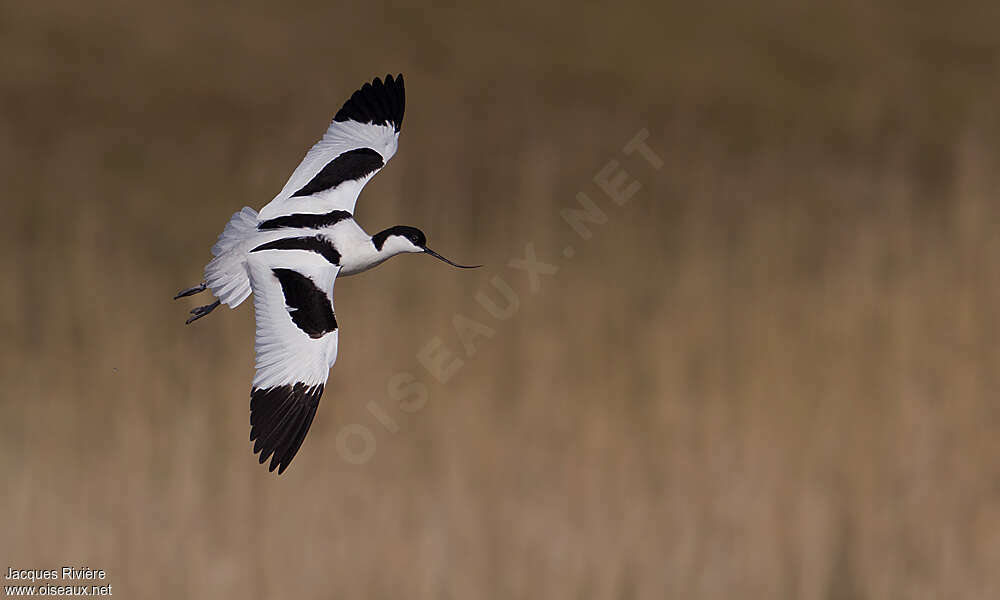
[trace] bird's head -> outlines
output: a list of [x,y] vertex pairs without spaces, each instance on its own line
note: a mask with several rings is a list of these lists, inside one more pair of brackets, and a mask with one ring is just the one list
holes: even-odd
[[426,246],[426,235],[420,230],[414,227],[398,225],[384,230],[372,236],[372,241],[377,251],[391,255],[403,253],[426,253],[453,266],[460,268],[476,268],[483,265],[467,266],[457,264],[435,252]]

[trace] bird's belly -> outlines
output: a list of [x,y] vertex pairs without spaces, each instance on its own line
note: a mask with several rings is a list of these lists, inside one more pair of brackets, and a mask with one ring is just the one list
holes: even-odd
[[341,263],[341,268],[338,274],[339,277],[355,275],[370,269],[377,265],[376,264],[368,263],[364,263],[357,261],[352,261],[342,258]]
[[378,259],[366,254],[362,255],[357,255],[350,253],[346,253],[341,256],[340,264],[341,266],[338,276],[348,276],[360,273],[370,269],[384,262],[384,259]]

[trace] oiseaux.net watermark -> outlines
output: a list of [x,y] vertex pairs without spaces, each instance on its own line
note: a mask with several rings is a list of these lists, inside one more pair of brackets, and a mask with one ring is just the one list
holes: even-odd
[[112,596],[114,591],[105,570],[86,567],[64,566],[54,569],[28,569],[9,567],[4,575],[3,588],[4,595],[9,597],[24,596],[58,597],[73,596]]
[[[429,376],[441,384],[446,384],[456,376],[470,358],[474,357],[483,343],[497,335],[496,325],[509,321],[518,313],[522,297],[503,276],[498,274],[489,279],[491,289],[477,291],[472,298],[489,319],[458,314],[452,315],[451,324],[461,349],[446,343],[442,336],[433,336],[416,351],[415,358],[421,369],[419,377],[409,370],[394,373],[387,381],[385,401],[370,400],[365,407],[373,420],[371,424],[353,423],[340,428],[336,437],[336,445],[339,456],[348,463],[358,465],[367,463],[375,454],[377,446],[376,430],[396,435],[401,429],[398,415],[415,415],[427,405],[430,392],[421,377]],[[649,130],[641,129],[627,141],[616,158],[608,160],[593,176],[591,183],[601,194],[596,201],[586,190],[576,193],[577,206],[560,208],[559,215],[568,227],[580,240],[589,241],[594,238],[594,227],[609,223],[609,214],[605,207],[625,207],[642,189],[641,177],[662,169],[664,162],[648,143]],[[543,277],[556,277],[560,268],[558,261],[546,262],[539,258],[535,241],[527,241],[521,253],[509,259],[506,266],[520,275],[520,285],[526,284],[531,294],[538,294],[542,289]],[[577,254],[577,248],[568,243],[561,248],[562,260],[570,260]],[[634,174],[637,167],[640,175]]]

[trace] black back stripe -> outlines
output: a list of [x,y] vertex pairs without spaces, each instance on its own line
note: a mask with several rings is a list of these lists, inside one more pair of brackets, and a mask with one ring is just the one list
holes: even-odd
[[290,317],[296,326],[312,338],[317,339],[328,333],[337,330],[337,323],[331,303],[327,295],[315,285],[312,279],[291,269],[275,268],[271,270],[281,284],[286,306],[289,310]]
[[334,265],[339,265],[341,255],[334,245],[328,240],[319,236],[314,236],[310,237],[300,237],[284,238],[272,241],[258,246],[250,251],[253,252],[268,250],[304,250],[314,252],[319,254],[329,262]]
[[283,228],[304,228],[319,229],[331,226],[341,221],[354,217],[350,212],[342,210],[335,210],[328,213],[318,214],[297,213],[271,219],[264,221],[258,225],[258,230],[267,230]]
[[294,193],[291,197],[307,196],[337,187],[345,182],[361,179],[380,169],[384,166],[382,155],[372,148],[357,148],[343,153],[332,160],[304,186]]
[[255,388],[251,390],[250,415],[251,429],[250,440],[255,442],[253,451],[260,454],[259,462],[263,464],[269,457],[273,457],[269,466],[270,472],[278,467],[278,474],[282,473],[297,453],[309,429],[315,415],[324,387],[322,383],[312,386],[299,382],[292,385],[284,385],[268,388]]
[[391,125],[396,132],[400,131],[405,109],[405,91],[402,73],[394,79],[391,75],[387,75],[384,83],[378,76],[370,83],[365,84],[350,97],[336,114],[333,120],[340,122],[351,120],[363,123],[371,123],[379,125]]

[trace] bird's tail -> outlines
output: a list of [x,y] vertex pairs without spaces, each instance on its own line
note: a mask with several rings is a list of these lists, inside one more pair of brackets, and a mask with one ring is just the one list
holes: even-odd
[[240,211],[235,213],[226,226],[211,250],[214,257],[207,265],[205,271],[205,282],[219,300],[233,309],[250,295],[251,290],[248,272],[246,265],[246,254],[239,245],[248,239],[256,230],[258,222],[258,213],[251,208],[245,207]]

